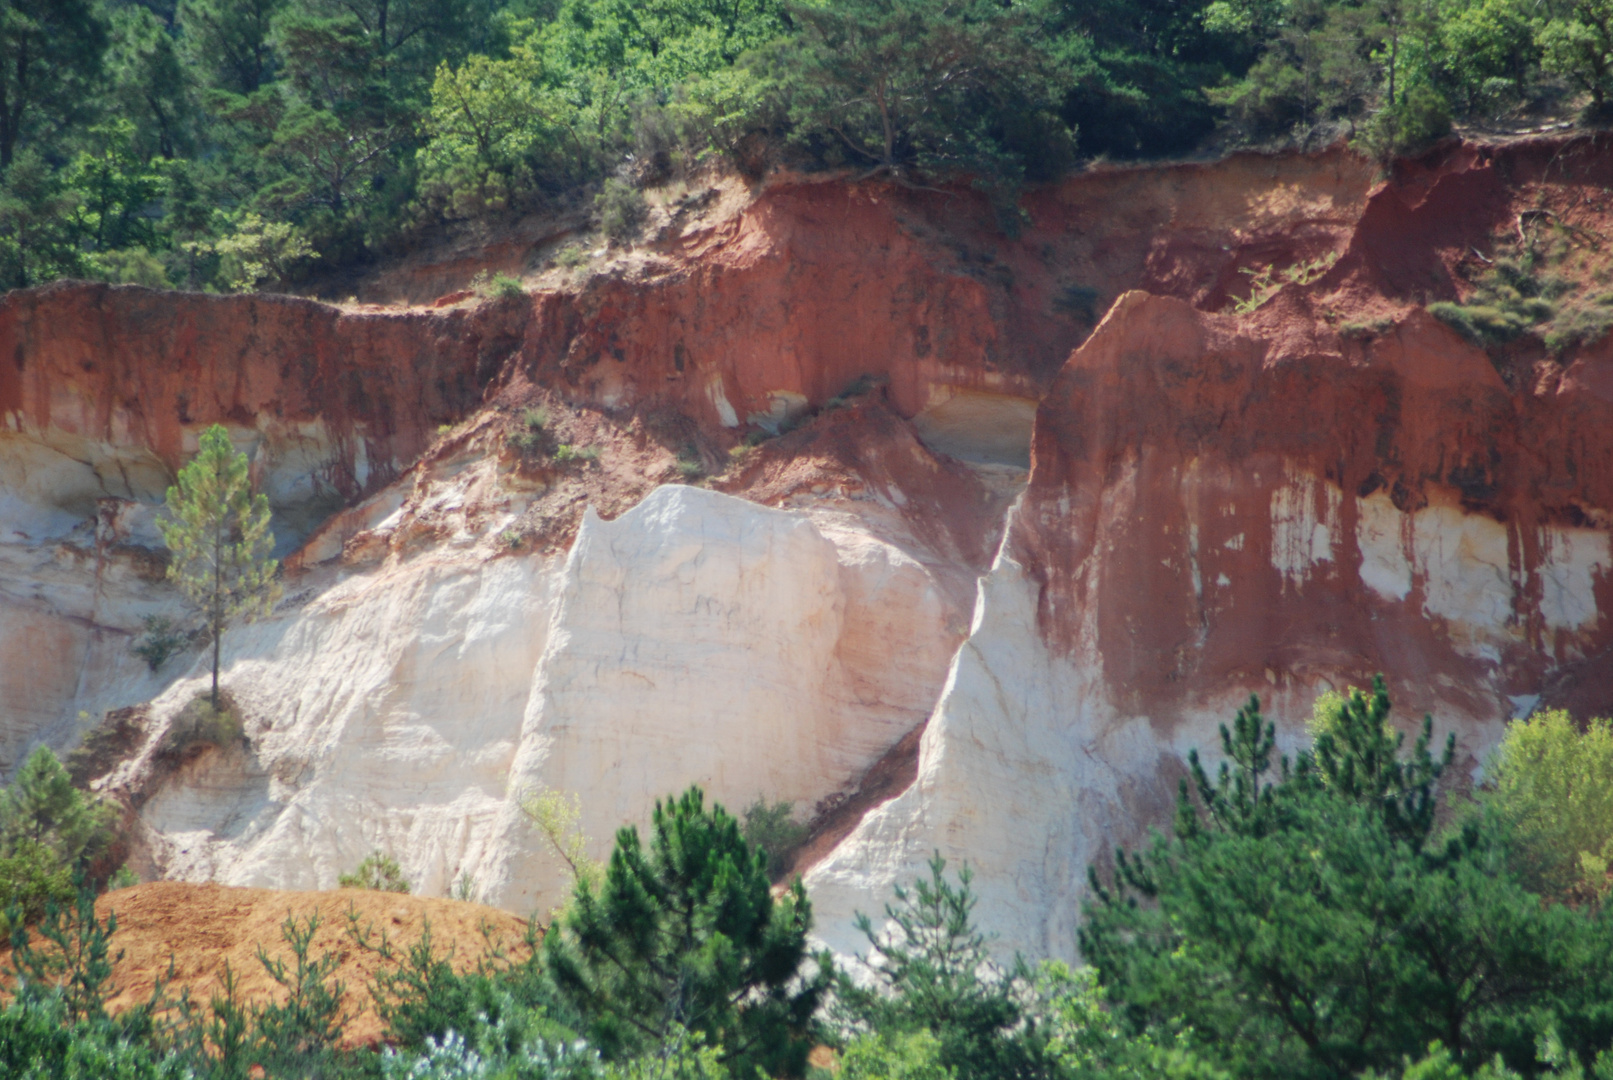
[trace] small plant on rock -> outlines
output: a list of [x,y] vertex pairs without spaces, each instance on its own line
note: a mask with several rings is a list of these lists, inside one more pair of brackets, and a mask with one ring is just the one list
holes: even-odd
[[1306,286],[1312,284],[1326,273],[1338,259],[1336,252],[1321,255],[1311,260],[1299,262],[1280,270],[1270,265],[1259,269],[1242,268],[1240,272],[1250,276],[1250,293],[1245,299],[1234,301],[1233,308],[1236,314],[1250,314],[1275,296],[1285,283]]
[[520,426],[508,438],[508,442],[511,447],[524,455],[532,455],[542,453],[552,442],[552,437],[547,430],[548,414],[543,408],[526,408],[523,412]]
[[587,446],[579,447],[569,444],[561,444],[556,449],[551,459],[559,464],[582,463],[592,463],[598,460],[599,454],[596,448]]
[[555,264],[565,269],[574,269],[586,263],[590,257],[587,247],[580,243],[571,243],[562,248],[552,257]]
[[182,756],[193,747],[209,746],[224,748],[234,745],[243,737],[243,726],[232,700],[226,694],[215,704],[206,694],[199,694],[175,716],[163,741],[162,752],[169,756]]
[[676,464],[679,473],[685,480],[694,481],[703,478],[706,474],[706,469],[698,449],[693,444],[685,444],[677,455]]
[[147,615],[142,618],[143,632],[131,648],[131,652],[145,661],[152,672],[158,671],[167,660],[184,649],[190,640],[189,635],[179,629],[174,619],[165,615]]
[[482,270],[472,277],[471,288],[479,296],[485,299],[507,299],[523,297],[527,294],[520,279],[501,273],[495,273],[490,276],[486,270]]

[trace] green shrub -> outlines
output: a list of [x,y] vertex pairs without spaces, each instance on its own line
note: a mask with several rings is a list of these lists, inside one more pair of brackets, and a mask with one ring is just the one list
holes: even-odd
[[244,729],[233,701],[227,693],[221,694],[218,706],[213,704],[207,693],[197,695],[176,715],[163,739],[160,753],[169,757],[183,756],[194,747],[203,746],[227,748],[238,744],[242,738]]
[[342,888],[353,888],[396,893],[410,893],[410,888],[397,861],[378,849],[371,852],[352,872],[339,875],[338,886]]
[[0,1010],[0,1075],[26,1080],[189,1080],[194,1076],[183,1061],[154,1047],[139,1028],[102,1017],[71,1020],[61,991],[39,987],[29,983]]
[[50,848],[37,840],[23,839],[12,846],[10,854],[0,856],[0,933],[8,934],[13,926],[34,924],[43,917],[49,905],[63,906],[71,903],[76,895],[72,872]]
[[572,243],[564,246],[553,256],[553,260],[556,265],[566,269],[574,269],[586,263],[590,257],[590,253],[586,245],[579,243]]
[[702,457],[698,449],[692,444],[685,444],[679,451],[676,458],[676,469],[685,480],[694,481],[703,478],[707,473]]
[[574,893],[577,882],[586,879],[595,890],[603,883],[604,868],[588,855],[589,839],[581,828],[581,799],[576,793],[567,794],[554,790],[544,789],[526,794],[521,803],[522,813],[543,836],[552,850],[566,865],[572,879]]
[[38,859],[37,846],[47,849],[62,867],[85,868],[109,850],[114,840],[115,810],[75,789],[65,768],[49,748],[40,746],[26,760],[12,785],[0,792],[0,857],[22,857],[29,866]]
[[957,1073],[942,1062],[940,1041],[927,1029],[903,1033],[872,1032],[858,1037],[849,1044],[841,1057],[840,1080],[954,1080]]
[[911,888],[896,886],[894,902],[885,905],[886,927],[877,931],[868,915],[858,912],[855,925],[872,947],[864,962],[875,978],[867,984],[841,972],[835,987],[835,1017],[842,1033],[868,1030],[888,1034],[925,1032],[936,1041],[935,1060],[962,1080],[991,1080],[1003,1076],[1036,1076],[1048,1068],[1047,1047],[1035,1025],[1028,1025],[1023,1003],[1028,997],[1031,973],[1019,959],[1006,967],[992,961],[986,937],[973,925],[972,873],[966,865],[958,873],[956,887],[945,876],[946,861],[937,853],[929,864],[929,879],[918,878]]
[[593,447],[575,447],[569,444],[560,444],[554,452],[552,458],[556,463],[567,464],[575,462],[588,463],[596,462],[599,457],[599,451]]
[[17,925],[11,929],[12,967],[18,978],[0,1015],[0,1076],[41,1080],[188,1080],[193,1075],[176,1055],[164,1052],[154,1019],[165,997],[160,980],[150,998],[109,1017],[105,1004],[117,989],[109,982],[115,957],[109,944],[118,927],[115,914],[102,923],[95,914],[93,889],[80,886],[67,904],[50,903],[33,936]]
[[1356,141],[1357,146],[1368,154],[1385,160],[1397,156],[1412,154],[1428,147],[1451,133],[1452,121],[1450,106],[1442,94],[1427,84],[1420,84],[1405,92],[1399,101],[1380,109],[1367,123]]
[[282,938],[292,951],[289,966],[285,958],[271,958],[260,944],[256,957],[285,994],[284,1000],[275,999],[254,1008],[252,1034],[257,1045],[257,1059],[269,1076],[313,1076],[334,1074],[342,1031],[351,1016],[346,1007],[346,987],[330,979],[343,960],[339,954],[327,950],[315,959],[310,954],[311,944],[321,922],[316,911],[302,924],[289,914],[282,925]]
[[1476,281],[1473,292],[1464,303],[1436,302],[1428,305],[1429,312],[1477,344],[1498,345],[1511,341],[1553,318],[1558,310],[1552,299],[1569,288],[1561,279],[1550,276],[1542,279],[1538,272],[1542,257],[1531,251],[1518,258],[1501,257]]
[[96,277],[114,284],[135,284],[153,288],[167,288],[171,286],[164,263],[144,248],[136,247],[98,253],[91,257]]
[[1545,335],[1546,345],[1556,353],[1575,346],[1592,344],[1604,338],[1613,327],[1613,294],[1604,293],[1580,302],[1565,304],[1551,324]]
[[1550,710],[1508,725],[1504,738],[1487,767],[1485,802],[1514,826],[1518,842],[1513,862],[1531,888],[1558,901],[1595,902],[1606,895],[1610,886],[1609,871],[1613,856],[1613,720],[1591,719],[1582,730],[1564,710]]
[[1190,1030],[1211,1063],[1240,1076],[1345,1076],[1397,1067],[1444,1039],[1466,1070],[1500,1055],[1512,1069],[1532,1066],[1536,1036],[1552,1028],[1585,1060],[1608,1041],[1600,1009],[1613,990],[1605,960],[1608,923],[1589,910],[1541,902],[1506,865],[1515,839],[1498,813],[1462,813],[1449,834],[1435,836],[1440,785],[1455,749],[1451,740],[1436,759],[1428,718],[1409,754],[1389,721],[1390,703],[1380,678],[1369,695],[1355,690],[1324,708],[1314,747],[1295,762],[1275,760],[1275,730],[1252,701],[1221,734],[1226,760],[1213,779],[1193,752],[1172,837],[1158,836],[1138,854],[1117,853],[1112,886],[1093,876],[1080,933],[1081,953],[1097,968],[1117,1011],[1133,1031]]
[[782,801],[771,805],[761,796],[744,811],[742,832],[747,842],[763,851],[768,857],[768,872],[775,878],[784,872],[788,864],[786,854],[808,836],[808,827],[793,820],[794,803]]
[[213,247],[220,260],[218,277],[228,291],[254,291],[266,285],[273,286],[285,283],[319,256],[305,234],[290,222],[266,220],[256,213],[247,212],[239,219],[234,232],[219,239]]
[[480,297],[499,300],[525,297],[526,293],[523,283],[518,279],[500,272],[490,276],[486,270],[480,270],[472,277],[471,287]]
[[623,245],[629,244],[638,237],[648,216],[648,207],[643,195],[635,185],[613,177],[606,180],[596,200],[601,230],[610,240]]
[[143,632],[131,647],[131,652],[146,661],[151,672],[157,672],[167,660],[184,649],[189,644],[190,636],[179,629],[174,619],[164,615],[147,615],[142,618]]
[[540,407],[523,409],[521,422],[519,428],[508,436],[508,442],[511,447],[524,455],[535,455],[544,453],[553,443],[552,435],[547,431],[548,415],[546,410]]

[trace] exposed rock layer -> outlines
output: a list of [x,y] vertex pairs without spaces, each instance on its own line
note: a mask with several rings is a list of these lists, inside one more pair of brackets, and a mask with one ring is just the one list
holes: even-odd
[[[1315,692],[1387,674],[1404,716],[1431,708],[1474,768],[1508,716],[1542,698],[1597,712],[1610,708],[1613,347],[1605,342],[1553,358],[1526,344],[1488,355],[1427,315],[1422,302],[1460,297],[1476,251],[1541,207],[1582,233],[1613,225],[1598,199],[1613,159],[1594,139],[1494,149],[1454,146],[1378,185],[1374,167],[1345,153],[1089,174],[1027,198],[1030,228],[1008,239],[976,197],[827,182],[734,191],[575,282],[497,303],[458,295],[427,311],[60,285],[0,300],[0,588],[0,770],[40,738],[65,746],[81,737],[76,715],[143,703],[95,783],[125,801],[150,872],[294,888],[326,886],[375,846],[395,853],[418,890],[443,891],[466,874],[493,903],[524,911],[558,902],[565,874],[520,814],[522,797],[544,787],[578,794],[597,851],[659,798],[695,781],[735,809],[762,795],[817,811],[822,829],[802,855],[826,935],[845,946],[852,909],[871,910],[934,849],[972,861],[1004,945],[1069,954],[1086,865],[1166,816],[1183,755],[1257,690],[1294,747]],[[175,610],[154,535],[153,503],[203,426],[217,420],[249,451],[294,552],[287,600],[271,619],[225,638],[226,682],[245,720],[241,739],[199,739],[177,718],[204,675],[194,651],[154,675],[126,653],[141,614]],[[707,473],[713,491],[661,484]],[[916,782],[851,826],[909,774]],[[1249,289],[1290,278],[1264,305]],[[411,289],[446,272],[418,267]]]
[[1315,324],[1302,295],[1283,297],[1250,321],[1204,314],[1177,300],[1135,292],[1122,297],[1090,340],[1072,356],[1038,410],[1032,474],[921,748],[917,783],[871,815],[807,880],[824,910],[843,911],[919,872],[933,849],[975,865],[986,919],[1008,943],[1040,953],[1071,954],[1088,863],[1105,863],[1110,844],[1141,840],[1143,825],[1165,822],[1188,748],[1216,749],[1216,729],[1251,692],[1260,693],[1291,749],[1317,692],[1366,685],[1382,671],[1406,725],[1427,710],[1458,737],[1463,773],[1472,777],[1507,717],[1584,683],[1602,693],[1596,670],[1613,656],[1613,573],[1608,507],[1613,506],[1613,396],[1599,389],[1613,374],[1613,357],[1593,349],[1560,378],[1509,390],[1485,354],[1421,311],[1369,341],[1342,338]]

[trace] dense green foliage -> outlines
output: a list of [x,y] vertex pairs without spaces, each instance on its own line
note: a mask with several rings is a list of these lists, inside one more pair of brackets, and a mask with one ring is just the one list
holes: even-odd
[[1439,785],[1451,754],[1431,755],[1429,720],[1408,756],[1388,720],[1389,704],[1380,679],[1370,696],[1357,691],[1322,712],[1313,749],[1274,763],[1275,732],[1253,701],[1221,735],[1227,760],[1213,780],[1193,756],[1191,787],[1184,780],[1174,832],[1132,857],[1120,851],[1112,887],[1095,882],[1081,944],[1134,1031],[1190,1029],[1203,1054],[1238,1076],[1351,1076],[1368,1069],[1391,1069],[1438,1041],[1465,1068],[1478,1068],[1498,1055],[1514,1070],[1535,1068],[1538,1038],[1549,1033],[1586,1063],[1613,1038],[1613,973],[1609,950],[1613,923],[1598,909],[1544,903],[1513,867],[1523,838],[1494,807],[1471,810],[1443,835],[1435,832]]
[[[13,928],[15,992],[0,1010],[0,1072],[27,1077],[380,1077],[386,1080],[714,1080],[763,1075],[826,1077],[803,1059],[812,1042],[832,1047],[844,1080],[1220,1080],[1274,1076],[1505,1080],[1613,1077],[1613,921],[1604,911],[1609,733],[1605,720],[1580,728],[1557,712],[1511,726],[1477,799],[1453,804],[1442,796],[1452,745],[1435,755],[1429,719],[1410,748],[1392,725],[1382,680],[1372,690],[1318,699],[1308,748],[1292,761],[1275,757],[1275,730],[1252,701],[1221,734],[1225,759],[1213,775],[1193,753],[1173,829],[1137,854],[1117,853],[1113,884],[1093,880],[1081,936],[1090,969],[1004,957],[977,927],[971,872],[949,876],[938,854],[925,877],[897,890],[880,923],[858,916],[870,948],[855,978],[805,951],[812,916],[798,880],[780,897],[768,891],[767,853],[696,789],[657,807],[649,841],[624,828],[603,873],[579,866],[572,900],[543,935],[536,922],[520,945],[492,940],[472,964],[436,947],[429,927],[405,949],[353,913],[344,948],[372,951],[380,965],[370,985],[391,1049],[342,1048],[350,991],[334,978],[337,954],[311,952],[316,922],[285,921],[281,949],[260,949],[258,960],[285,990],[277,1001],[239,1001],[230,972],[206,1006],[157,988],[149,1002],[109,1017],[117,920],[98,921],[89,887],[64,904],[50,898],[32,936]],[[92,850],[95,811],[42,759],[0,803],[0,834],[53,853]],[[533,821],[562,855],[577,849],[565,798],[534,799]],[[758,833],[789,819],[787,807],[758,801]]]
[[559,992],[584,1019],[591,1041],[612,1057],[665,1044],[674,1028],[697,1034],[722,1049],[743,1075],[759,1064],[774,1072],[799,1072],[811,1044],[807,1036],[827,978],[823,975],[801,978],[812,911],[798,879],[780,899],[771,895],[766,855],[745,841],[738,822],[717,805],[707,812],[699,788],[655,807],[647,850],[634,826],[621,830],[601,884],[579,876],[572,904],[544,941],[545,961]]
[[836,989],[837,1004],[852,1029],[877,1033],[876,1046],[889,1047],[891,1039],[905,1040],[910,1053],[923,1050],[959,1080],[986,1080],[991,1077],[1048,1075],[1052,1071],[1042,1030],[1028,1019],[1022,991],[1031,978],[1022,963],[1004,970],[992,961],[985,938],[973,926],[972,874],[964,867],[955,887],[944,877],[945,861],[938,855],[930,862],[930,880],[919,879],[911,888],[897,887],[894,903],[885,906],[886,926],[878,931],[866,915],[859,915],[857,926],[873,948],[869,965],[876,977],[866,984],[842,974]]
[[1582,730],[1563,710],[1545,711],[1510,726],[1491,766],[1492,805],[1519,837],[1514,863],[1523,880],[1536,892],[1558,901],[1587,903],[1601,901],[1609,889],[1609,864],[1613,857],[1613,720],[1593,719]]
[[784,801],[770,804],[765,798],[758,798],[742,815],[742,835],[747,842],[767,854],[769,873],[777,879],[787,868],[788,852],[807,838],[809,831],[807,826],[794,820],[794,803]]
[[598,206],[607,237],[631,243],[644,209],[636,190],[716,157],[753,173],[781,160],[805,169],[842,166],[916,185],[974,181],[992,193],[1009,228],[1016,190],[1096,156],[1147,157],[1249,143],[1351,139],[1375,154],[1415,149],[1461,122],[1508,122],[1583,108],[1600,117],[1613,87],[1613,6],[1597,0],[333,0],[0,0],[0,286],[24,286],[67,275],[215,290],[274,287],[395,252],[429,230],[469,218],[587,204],[605,181],[617,183]]
[[39,921],[50,905],[70,905],[76,895],[75,874],[88,877],[93,884],[103,884],[111,872],[106,860],[114,841],[114,810],[74,789],[66,770],[50,748],[42,746],[29,755],[10,786],[0,790],[0,931]]

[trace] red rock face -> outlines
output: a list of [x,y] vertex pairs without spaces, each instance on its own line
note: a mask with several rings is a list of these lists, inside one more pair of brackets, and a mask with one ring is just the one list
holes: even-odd
[[[262,449],[254,465],[281,509],[300,499],[328,510],[387,484],[426,450],[438,425],[460,420],[486,402],[517,406],[535,384],[582,404],[614,410],[662,408],[687,414],[719,445],[733,445],[754,419],[769,422],[828,400],[865,376],[881,380],[896,412],[910,418],[955,388],[1035,399],[1115,295],[1136,285],[1214,306],[1242,279],[1238,267],[1280,248],[1326,249],[1342,243],[1366,203],[1373,169],[1346,154],[1278,160],[1247,156],[1212,165],[1096,173],[1029,197],[1025,230],[1012,238],[972,192],[932,193],[833,182],[776,184],[593,273],[581,287],[535,292],[530,300],[476,301],[460,290],[443,307],[342,309],[286,296],[221,297],[66,283],[7,295],[0,309],[0,413],[12,429],[49,433],[78,457],[81,441],[121,450],[120,464],[98,463],[98,482],[107,494],[151,498],[186,456],[187,436],[219,421]],[[486,254],[502,265],[514,257],[503,243]]]
[[[1038,412],[1032,478],[1014,538],[1022,560],[1041,584],[1040,623],[1049,643],[1066,655],[1088,647],[1101,659],[1110,694],[1127,711],[1164,719],[1231,686],[1364,682],[1385,671],[1406,705],[1453,704],[1472,716],[1494,714],[1500,696],[1538,694],[1549,674],[1560,673],[1553,694],[1570,695],[1613,647],[1613,561],[1608,558],[1606,507],[1613,506],[1613,396],[1600,389],[1613,375],[1613,355],[1583,356],[1562,379],[1509,390],[1487,355],[1420,310],[1370,341],[1342,338],[1314,319],[1303,296],[1284,296],[1253,320],[1204,314],[1179,301],[1134,293],[1122,298],[1090,341],[1072,356]],[[1578,702],[1605,712],[1613,699]]]
[[[294,439],[297,425],[323,423],[327,440],[340,451],[323,463],[322,483],[346,499],[384,485],[425,448],[437,424],[457,419],[481,402],[483,387],[519,343],[520,313],[500,308],[473,312],[346,314],[323,304],[276,296],[214,296],[68,283],[6,294],[0,308],[0,413],[12,430],[25,429],[148,451],[171,471],[189,457],[185,437],[216,421],[246,429],[276,426]],[[354,459],[354,437],[365,440],[364,468]]]
[[713,428],[767,412],[778,392],[794,393],[817,405],[864,375],[884,379],[897,412],[910,417],[929,405],[936,386],[1036,397],[1113,298],[1134,287],[1217,305],[1244,279],[1237,269],[1271,251],[1318,253],[1340,245],[1358,218],[1372,184],[1373,168],[1346,153],[1278,160],[1249,155],[1211,165],[1095,173],[1027,198],[1025,231],[1010,238],[980,199],[969,192],[929,193],[836,183],[780,184],[723,221],[674,236],[633,276],[601,281],[578,296],[560,293],[543,296],[523,351],[531,379],[607,404],[666,398]]

